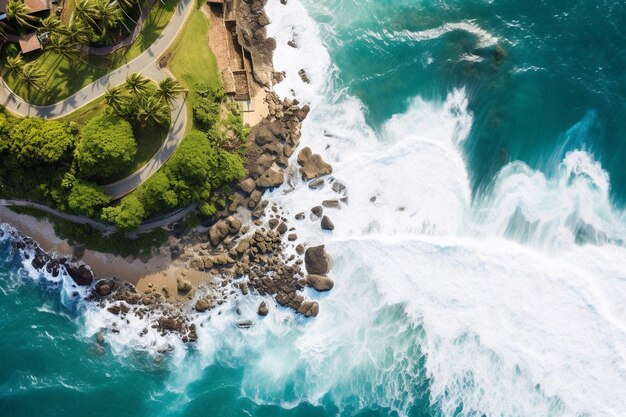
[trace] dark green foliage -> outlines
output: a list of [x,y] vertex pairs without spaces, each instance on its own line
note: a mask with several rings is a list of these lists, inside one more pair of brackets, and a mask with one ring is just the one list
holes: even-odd
[[14,125],[9,134],[11,142],[9,150],[13,156],[20,162],[28,164],[42,163],[55,163],[67,158],[73,148],[74,142],[74,137],[69,133],[69,129],[66,124],[56,121],[51,121],[33,118],[25,118]]
[[217,89],[206,85],[197,86],[193,94],[195,95],[193,109],[194,120],[198,126],[204,130],[207,130],[214,126],[219,122],[221,105],[225,97],[223,89],[221,87]]
[[103,187],[87,182],[77,181],[74,185],[68,197],[68,205],[70,209],[80,214],[92,217],[98,212],[100,208],[104,206],[110,202],[110,198],[105,192]]
[[63,210],[67,195],[67,191],[61,187],[62,179],[71,164],[71,155],[75,140],[72,128],[67,124],[56,121],[50,121],[28,118],[20,120],[0,112],[0,196],[7,198],[28,198],[56,206]]
[[75,158],[81,177],[105,179],[114,175],[126,168],[132,161],[137,151],[137,147],[130,123],[116,115],[108,114],[92,120],[82,129],[81,138],[75,152]]
[[132,193],[122,199],[118,205],[104,208],[102,212],[102,219],[116,226],[121,231],[129,231],[137,228],[142,223],[146,216],[145,210],[143,205],[139,200],[136,194]]
[[179,201],[175,191],[171,189],[170,181],[167,175],[162,171],[155,174],[137,190],[137,194],[138,198],[142,203],[147,213],[157,213],[166,209],[171,209],[176,207]]

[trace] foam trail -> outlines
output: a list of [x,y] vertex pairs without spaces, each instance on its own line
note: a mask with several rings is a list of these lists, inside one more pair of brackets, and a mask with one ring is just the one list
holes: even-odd
[[[384,30],[382,34],[390,41],[395,41],[410,40],[420,42],[439,38],[448,33],[459,30],[470,33],[478,38],[478,47],[485,48],[497,44],[499,39],[482,28],[472,21],[460,21],[462,22],[446,23],[439,27],[420,31],[411,31],[407,30],[399,31],[394,31]],[[378,35],[381,40],[382,36]]]

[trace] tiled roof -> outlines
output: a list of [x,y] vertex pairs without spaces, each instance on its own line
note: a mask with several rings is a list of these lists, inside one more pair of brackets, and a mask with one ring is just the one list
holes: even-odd
[[22,53],[26,53],[37,50],[41,49],[42,45],[37,37],[35,32],[29,34],[19,38],[19,43]]

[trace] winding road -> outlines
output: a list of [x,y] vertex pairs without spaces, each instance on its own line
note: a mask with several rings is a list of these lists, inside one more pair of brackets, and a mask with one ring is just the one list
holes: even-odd
[[[139,73],[157,82],[172,75],[164,69],[159,68],[158,60],[167,50],[177,37],[196,4],[195,0],[180,0],[174,13],[168,25],[150,47],[126,65],[120,67],[83,88],[71,96],[55,104],[44,106],[32,105],[17,95],[8,87],[2,78],[0,84],[0,104],[16,115],[24,117],[28,116],[49,119],[59,118],[69,114],[81,108],[104,94],[109,86],[116,86],[125,82],[127,76],[133,73]],[[188,124],[184,98],[179,98],[173,104],[171,112],[171,125],[163,145],[150,161],[140,169],[126,178],[104,187],[108,193],[113,199],[118,199],[129,193],[140,185],[163,166],[183,139]]]

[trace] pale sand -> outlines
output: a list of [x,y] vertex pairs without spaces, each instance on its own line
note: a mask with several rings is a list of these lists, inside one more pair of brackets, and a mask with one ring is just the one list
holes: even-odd
[[267,94],[264,88],[263,88],[254,82],[251,88],[253,95],[251,99],[251,107],[255,110],[251,111],[243,111],[243,120],[244,124],[247,124],[252,127],[259,123],[263,118],[269,115],[269,106],[265,99]]
[[[81,260],[91,268],[97,278],[117,277],[137,285],[141,280],[146,287],[149,281],[154,280],[159,282],[159,290],[164,284],[173,289],[172,294],[176,294],[176,277],[184,270],[181,266],[173,265],[167,248],[163,248],[146,262],[138,259],[132,260],[110,254],[86,250]],[[31,216],[18,214],[5,207],[0,207],[0,223],[8,223],[23,234],[32,238],[47,252],[65,256],[74,256],[74,251],[67,241],[59,238],[54,232],[52,224],[46,219],[41,220]],[[194,283],[200,282],[194,275],[194,277]],[[166,280],[170,275],[174,277]]]

